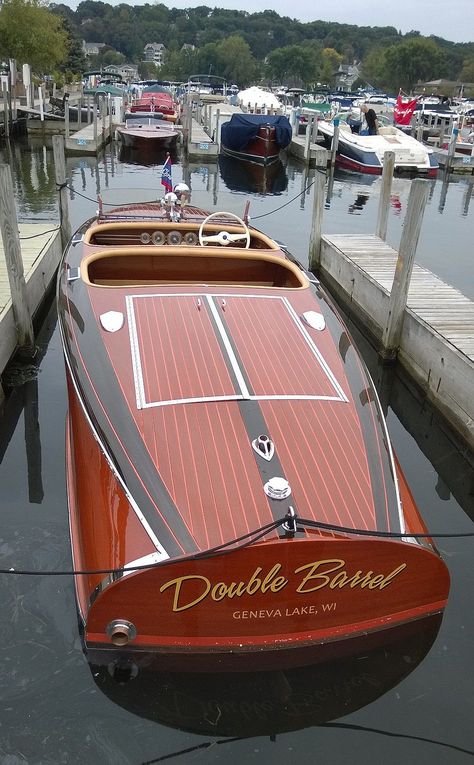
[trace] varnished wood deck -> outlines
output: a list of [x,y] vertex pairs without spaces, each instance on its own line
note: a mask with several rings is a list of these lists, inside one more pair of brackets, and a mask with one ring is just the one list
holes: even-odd
[[[453,287],[445,283],[429,270],[415,264],[410,283],[407,304],[412,311],[464,354],[474,360],[474,302]],[[398,253],[378,237],[369,235],[332,235],[323,237],[349,258],[373,280],[389,293],[393,282]]]

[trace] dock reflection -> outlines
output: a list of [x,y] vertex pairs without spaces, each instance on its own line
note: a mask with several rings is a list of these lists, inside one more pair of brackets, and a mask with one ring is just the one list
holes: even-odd
[[91,664],[90,669],[97,687],[115,704],[143,718],[184,731],[215,736],[247,737],[278,734],[323,724],[356,711],[373,702],[399,683],[419,665],[430,649],[439,629],[441,617],[437,615],[409,625],[388,643],[368,649],[363,637],[357,651],[349,657],[336,657],[308,666],[263,672],[205,673],[187,673],[155,670],[152,664],[142,666],[148,660],[142,656],[140,666],[125,657],[102,664]]

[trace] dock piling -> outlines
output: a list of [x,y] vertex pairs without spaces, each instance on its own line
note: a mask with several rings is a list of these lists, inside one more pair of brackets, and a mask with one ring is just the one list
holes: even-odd
[[392,185],[395,159],[395,153],[392,151],[386,151],[384,154],[382,176],[382,186],[379,201],[377,222],[375,234],[385,241],[386,238],[390,197]]
[[5,164],[0,164],[0,229],[3,242],[11,295],[13,312],[17,336],[17,344],[24,352],[33,355],[35,351],[32,319],[28,303],[21,248],[12,177],[10,167]]
[[386,324],[382,336],[382,348],[381,355],[384,360],[389,361],[394,360],[398,352],[409,286],[415,258],[416,250],[422,223],[424,211],[429,193],[429,182],[421,179],[414,179],[412,183],[408,201],[407,210],[394,278],[391,290]]
[[327,153],[325,148],[317,148],[315,151],[315,164],[316,162],[314,185],[312,224],[309,247],[309,269],[314,272],[319,267],[321,248],[322,221],[323,215],[327,166]]
[[67,180],[66,173],[65,148],[65,141],[63,136],[56,135],[52,138],[55,175],[55,179],[59,193],[60,221],[61,244],[63,251],[66,246],[71,236],[71,227],[69,217],[68,198],[66,184]]

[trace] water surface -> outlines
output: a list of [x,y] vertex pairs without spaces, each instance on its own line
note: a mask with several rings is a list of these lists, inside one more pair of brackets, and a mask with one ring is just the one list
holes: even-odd
[[[374,653],[363,650],[353,661],[342,660],[304,670],[258,673],[227,678],[140,673],[135,678],[133,668],[93,668],[86,662],[78,629],[73,582],[70,577],[0,575],[0,765],[49,765],[68,764],[113,765],[169,762],[289,764],[340,763],[395,765],[428,761],[433,765],[470,763],[474,754],[472,664],[474,626],[473,591],[473,539],[445,538],[438,543],[453,580],[450,598],[442,624]],[[39,334],[38,369],[18,370],[9,371],[12,390],[0,427],[0,566],[49,571],[70,569],[71,561],[64,475],[65,376],[55,311],[53,303]],[[424,402],[412,394],[405,378],[380,367],[368,344],[355,335],[379,389],[393,443],[421,511],[431,531],[472,532],[474,514],[474,476],[470,461]],[[192,187],[194,205],[242,214],[249,194],[254,224],[286,244],[304,262],[311,224],[312,189],[298,196],[313,179],[299,164],[282,165],[277,179],[243,178],[226,168],[222,175],[216,165],[173,166],[174,183],[185,177]],[[442,181],[433,181],[416,259],[474,298],[469,248],[473,232],[471,202],[472,180],[460,177],[444,189]],[[97,194],[105,189],[154,188],[161,197],[160,163],[127,157],[121,162],[115,149],[103,159],[67,158],[72,228],[95,213]],[[56,194],[50,149],[40,145],[15,145],[11,157],[20,220],[57,220]],[[337,174],[325,212],[323,231],[336,233],[373,232],[377,214],[377,180]],[[398,244],[411,181],[395,178],[388,239],[394,246]]]

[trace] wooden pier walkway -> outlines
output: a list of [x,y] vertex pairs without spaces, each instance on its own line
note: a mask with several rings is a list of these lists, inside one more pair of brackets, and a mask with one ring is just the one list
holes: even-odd
[[[474,397],[472,393],[474,380],[474,302],[428,270],[415,264],[411,277],[400,342],[399,359],[447,418],[470,444],[474,444]],[[323,235],[321,241],[320,273],[322,279],[351,316],[380,344],[388,316],[390,296],[399,254],[376,235]]]
[[[50,222],[45,224],[19,224],[19,231],[21,246],[21,252],[26,283],[28,304],[31,314],[34,315],[50,286],[62,254],[60,232],[59,227],[55,228],[54,223]],[[9,281],[5,259],[4,247],[0,236],[0,372],[1,374],[17,346],[17,338],[12,305]]]
[[200,123],[193,117],[192,120],[191,135],[191,139],[188,143],[188,155],[190,159],[206,159],[209,161],[216,161],[218,154],[218,145],[208,134]]
[[103,127],[99,122],[95,130],[92,122],[65,139],[65,145],[66,153],[71,154],[97,154],[108,142],[111,136],[111,131],[109,125]]

